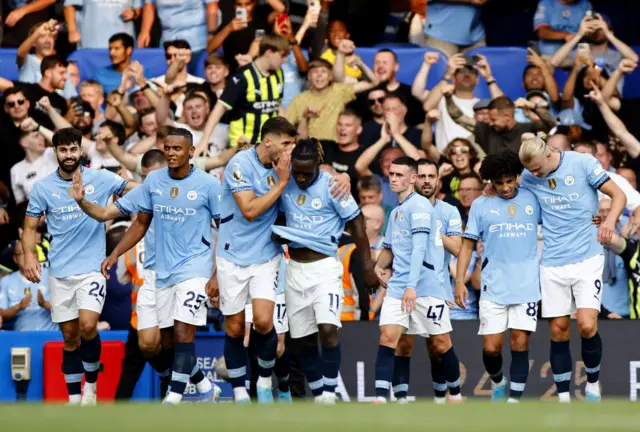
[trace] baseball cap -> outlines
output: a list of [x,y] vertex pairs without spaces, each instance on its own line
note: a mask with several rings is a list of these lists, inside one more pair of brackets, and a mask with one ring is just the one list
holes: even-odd
[[482,99],[476,103],[473,107],[473,110],[476,111],[483,109],[487,109],[488,108],[491,101],[490,99]]
[[592,126],[588,125],[584,120],[581,114],[573,109],[566,109],[557,114],[556,118],[559,124],[565,126],[579,126],[586,130],[591,130]]

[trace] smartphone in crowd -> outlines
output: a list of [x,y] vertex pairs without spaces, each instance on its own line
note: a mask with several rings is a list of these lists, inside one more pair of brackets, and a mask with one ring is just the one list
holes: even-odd
[[587,43],[579,43],[577,47],[577,51],[585,54],[590,55],[591,51],[590,50],[590,45]]
[[248,13],[246,8],[236,8],[236,10],[235,17],[242,20],[243,22],[247,22],[248,20]]
[[265,30],[263,29],[257,29],[255,32],[255,39],[260,39],[264,38],[265,34]]

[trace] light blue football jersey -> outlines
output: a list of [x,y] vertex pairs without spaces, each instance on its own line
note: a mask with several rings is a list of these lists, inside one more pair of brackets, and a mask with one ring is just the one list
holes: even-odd
[[184,179],[175,179],[170,176],[168,168],[163,168],[150,172],[143,185],[144,191],[143,201],[140,205],[140,211],[153,215],[153,226],[155,237],[155,247],[156,259],[155,264],[157,288],[170,287],[185,280],[202,277],[211,278],[213,270],[213,251],[211,227],[211,220],[220,218],[220,201],[221,189],[219,181],[214,177],[192,166],[190,173]]
[[288,245],[292,248],[307,248],[330,257],[337,256],[338,243],[346,224],[360,214],[360,209],[351,195],[340,201],[334,198],[331,194],[332,187],[329,183],[332,177],[329,173],[321,171],[317,179],[306,190],[299,187],[292,177],[279,201],[280,211],[286,215],[286,227],[272,227],[273,231],[282,237],[293,242]]
[[276,295],[279,295],[284,293],[285,287],[285,281],[287,261],[285,255],[283,254],[280,264],[280,269],[279,267],[277,282]]
[[[49,255],[50,267],[49,274],[57,279],[100,271],[101,263],[104,259],[106,246],[105,224],[92,219],[83,212],[71,195],[72,181],[63,179],[58,170],[54,172],[34,184],[26,212],[27,216],[38,217],[46,215],[47,227],[51,237],[51,247]],[[85,199],[104,207],[112,195],[121,195],[128,182],[121,177],[109,171],[80,167],[85,191]]]
[[[115,202],[114,205],[126,216],[139,213],[141,211],[140,204],[145,201],[144,189],[142,186],[138,186],[130,191],[129,193]],[[153,228],[153,224],[152,223],[144,237],[144,256],[143,269],[155,270],[155,236]]]
[[537,198],[541,208],[543,240],[542,265],[548,267],[561,266],[578,263],[594,256],[603,254],[603,247],[597,241],[597,228],[592,221],[592,217],[598,213],[599,203],[597,193],[597,189],[610,179],[601,165],[593,156],[570,151],[561,153],[560,164],[556,170],[543,178],[536,177],[526,170],[522,173],[521,186],[531,191]]
[[385,237],[384,247],[391,250],[393,257],[392,269],[393,273],[387,284],[387,295],[393,298],[401,299],[407,287],[414,287],[418,297],[429,296],[425,284],[419,284],[421,275],[426,269],[424,265],[427,247],[434,218],[434,209],[428,199],[414,192],[409,195],[400,205],[393,210],[390,216]]
[[223,178],[222,209],[218,241],[217,255],[237,265],[244,266],[265,262],[282,253],[282,247],[271,240],[271,227],[275,222],[278,215],[278,206],[275,204],[251,222],[244,217],[234,198],[233,194],[240,192],[253,190],[257,198],[264,195],[277,183],[278,179],[276,172],[272,167],[265,167],[259,160],[255,148],[238,152],[229,162],[225,168]]
[[29,281],[18,271],[12,273],[0,279],[0,309],[8,309],[20,303],[26,294],[26,288],[30,289],[32,297],[28,307],[17,314],[15,320],[13,329],[16,331],[57,331],[59,326],[51,321],[51,313],[44,308],[38,305],[38,289],[42,292],[45,301],[50,301],[48,285],[48,270],[44,267],[40,283],[33,283]]
[[[462,236],[462,224],[461,217],[458,208],[442,200],[435,200],[434,206],[438,223],[436,227],[439,233],[444,233],[447,237]],[[443,272],[444,270],[444,286],[448,293],[447,299],[452,299],[452,290],[450,273],[449,269],[449,265],[452,255],[445,248],[444,253]]]
[[483,248],[481,300],[487,300],[503,305],[521,304],[540,300],[539,266],[537,248],[537,229],[540,218],[540,207],[534,194],[527,190],[519,188],[514,198],[506,200],[502,198],[481,196],[472,203],[464,237],[473,240],[481,239]]

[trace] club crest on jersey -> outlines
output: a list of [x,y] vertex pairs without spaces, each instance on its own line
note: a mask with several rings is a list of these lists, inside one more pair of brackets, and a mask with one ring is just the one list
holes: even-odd
[[198,196],[197,192],[194,190],[192,190],[187,193],[187,199],[192,201],[196,199]]
[[304,194],[300,194],[297,199],[297,205],[301,207],[305,204],[306,200],[306,196]]
[[25,287],[24,290],[24,295],[26,296],[31,294],[31,288],[29,287]]
[[320,198],[313,198],[311,202],[311,207],[316,210],[320,209],[322,205],[322,202]]
[[516,215],[517,209],[515,205],[509,205],[507,209],[509,215],[513,217],[514,216]]
[[530,205],[526,205],[525,208],[525,213],[528,215],[532,215],[534,211],[532,206]]
[[271,176],[268,176],[267,179],[267,184],[269,187],[270,188],[274,187],[276,183],[275,177]]
[[398,213],[398,218],[400,221],[404,221],[405,220],[405,216],[403,212],[401,211],[399,212]]
[[90,195],[94,193],[95,189],[93,185],[89,184],[90,185],[85,186],[84,190],[87,195]]
[[238,170],[237,168],[233,170],[232,175],[233,179],[237,182],[241,182],[243,178],[242,174],[239,169]]
[[557,183],[555,179],[551,178],[552,179],[548,179],[548,183],[549,187],[553,190],[555,190],[557,186]]
[[571,186],[575,183],[575,179],[573,176],[569,175],[570,176],[565,177],[564,181],[565,185],[570,186]]
[[179,190],[180,189],[176,187],[172,187],[170,190],[170,196],[173,200],[174,199],[178,196]]

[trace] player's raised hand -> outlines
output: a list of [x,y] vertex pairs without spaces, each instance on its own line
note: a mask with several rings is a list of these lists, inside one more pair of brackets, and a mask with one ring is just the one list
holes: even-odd
[[114,265],[116,264],[118,257],[116,257],[112,254],[104,260],[103,261],[101,265],[101,272],[103,276],[107,279],[110,279],[109,272]]
[[598,234],[597,238],[599,243],[605,245],[610,243],[612,239],[613,234],[615,230],[615,223],[609,221],[605,219],[599,226]]
[[214,274],[207,283],[205,287],[205,291],[210,300],[211,304],[216,308],[219,308],[219,289],[217,277]]
[[291,161],[291,150],[285,150],[280,156],[276,164],[275,169],[276,173],[278,177],[278,182],[284,185],[288,183],[290,177]]
[[38,283],[41,281],[41,268],[37,258],[34,253],[25,253],[25,259],[24,274],[27,279],[31,282]]
[[469,297],[468,290],[466,286],[463,281],[456,281],[455,294],[454,298],[457,305],[463,309],[467,309],[466,303],[467,305],[469,302]]
[[84,188],[83,189],[81,170],[77,169],[74,173],[72,177],[72,191],[73,197],[76,202],[80,202],[84,199],[85,195]]
[[411,313],[416,310],[416,303],[417,299],[416,290],[413,288],[407,288],[404,293],[402,300],[402,310],[406,313]]
[[346,173],[335,174],[330,180],[329,183],[330,187],[332,185],[331,193],[334,198],[339,201],[348,198],[351,192],[351,180],[350,176]]

